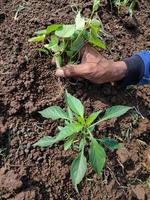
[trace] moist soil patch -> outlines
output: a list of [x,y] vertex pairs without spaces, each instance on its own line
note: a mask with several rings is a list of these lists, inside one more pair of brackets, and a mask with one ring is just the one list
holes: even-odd
[[[0,154],[0,200],[9,200],[65,200],[69,199],[78,200],[146,200],[150,199],[150,188],[148,187],[150,172],[144,156],[150,144],[150,86],[139,86],[133,87],[123,90],[118,87],[113,87],[109,84],[99,85],[95,85],[84,80],[58,80],[55,76],[55,69],[50,63],[51,57],[40,55],[35,52],[36,45],[32,45],[28,43],[28,39],[32,37],[35,30],[41,29],[53,23],[71,23],[74,19],[74,13],[71,8],[71,4],[76,4],[83,9],[84,16],[89,16],[92,4],[91,0],[86,1],[52,0],[2,0],[0,4],[0,34],[1,38],[0,43],[0,108],[0,147],[3,151]],[[136,114],[130,113],[118,120],[114,120],[98,128],[94,134],[98,136],[102,133],[115,137],[122,143],[124,147],[116,152],[108,152],[107,163],[104,171],[101,177],[96,175],[89,166],[86,176],[79,187],[79,195],[73,190],[69,176],[69,167],[75,154],[74,150],[64,151],[63,144],[57,145],[50,149],[33,148],[33,144],[40,138],[45,135],[55,135],[57,126],[61,123],[41,119],[37,111],[51,105],[57,105],[64,106],[63,97],[64,89],[67,89],[72,94],[81,99],[85,106],[86,114],[117,104],[135,106],[141,114],[137,118]],[[150,6],[149,1],[138,0],[138,6],[134,14],[134,18],[130,20],[125,10],[118,16],[111,8],[109,1],[103,0],[98,14],[102,20],[104,28],[108,35],[106,42],[110,51],[101,51],[102,54],[108,58],[118,60],[129,56],[138,51],[150,48]],[[16,9],[20,4],[24,8],[18,13],[17,20],[14,19]]]

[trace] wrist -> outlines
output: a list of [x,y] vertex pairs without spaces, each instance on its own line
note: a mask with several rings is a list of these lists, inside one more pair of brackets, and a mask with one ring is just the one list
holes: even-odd
[[113,68],[114,70],[114,74],[115,80],[113,81],[118,81],[123,79],[126,75],[128,70],[128,68],[125,62],[123,61],[116,61],[118,62],[114,62]]

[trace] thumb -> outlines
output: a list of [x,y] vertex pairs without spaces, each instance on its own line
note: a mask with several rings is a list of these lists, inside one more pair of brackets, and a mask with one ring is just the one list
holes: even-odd
[[84,72],[84,64],[80,64],[78,65],[67,65],[64,67],[56,70],[56,76],[61,77],[69,77],[67,78],[72,77],[82,77],[82,76]]

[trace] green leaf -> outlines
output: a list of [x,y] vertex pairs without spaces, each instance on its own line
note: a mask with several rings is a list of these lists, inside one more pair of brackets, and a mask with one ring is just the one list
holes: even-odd
[[91,28],[93,32],[95,32],[96,35],[100,30],[101,22],[100,21],[96,19],[92,19],[90,23]]
[[89,41],[89,32],[86,30],[84,30],[83,33],[83,38],[87,41]]
[[67,111],[69,118],[72,123],[73,120],[73,114],[70,108],[69,107],[68,105],[67,107]]
[[105,145],[105,146],[111,150],[119,149],[121,146],[119,142],[118,144],[118,141],[112,138],[113,139],[109,138],[104,138],[100,139],[97,139]]
[[51,38],[50,42],[48,43],[52,46],[53,46],[57,44],[58,44],[59,40],[57,36],[56,35],[52,35]]
[[43,30],[36,31],[34,34],[38,36],[42,35],[46,35],[47,33],[47,29],[43,29]]
[[79,37],[78,37],[72,42],[71,49],[72,54],[77,53],[79,52],[84,45],[85,41],[85,40],[82,35]]
[[64,149],[65,151],[69,149],[73,143],[73,138],[69,138],[64,144]]
[[49,26],[45,29],[34,32],[36,33],[34,34],[39,36],[42,35],[46,35],[51,33],[52,32],[57,30],[63,26],[58,24],[54,24]]
[[82,139],[81,140],[79,146],[79,151],[81,151],[84,147],[86,144],[86,139],[84,138]]
[[72,183],[76,191],[78,192],[78,190],[77,186],[82,180],[85,175],[87,169],[87,165],[86,158],[84,155],[84,151],[82,149],[82,151],[72,163],[70,171]]
[[50,45],[52,44],[45,44],[44,47],[50,51],[54,52],[55,53],[61,52],[60,51],[60,49],[58,45],[56,44],[52,46]]
[[70,124],[70,122],[68,120],[70,119],[64,121],[65,126]]
[[72,123],[70,124],[69,124],[63,128],[61,130],[56,137],[55,141],[56,140],[58,142],[65,139],[66,138],[74,134],[75,133],[76,133],[80,132],[83,128],[83,126],[79,123]]
[[45,44],[44,47],[46,49],[50,51],[52,51],[52,49],[50,45],[49,44]]
[[75,19],[76,29],[77,30],[83,30],[85,26],[85,20],[82,16],[81,18],[81,12],[79,11]]
[[52,37],[51,35],[51,41],[50,39],[49,44],[45,44],[44,46],[45,48],[54,52],[55,52],[55,53],[60,51],[60,46],[59,48],[58,43],[59,41],[57,36],[53,35]]
[[50,147],[54,144],[59,142],[59,141],[63,140],[68,137],[82,130],[83,126],[81,124],[77,123],[74,123],[70,124],[66,126],[61,128],[59,134],[54,137],[49,136],[45,136],[39,140],[39,141],[34,144],[34,146],[46,147],[50,146]]
[[92,126],[88,128],[90,132],[93,132],[94,131],[96,126]]
[[63,25],[61,29],[56,31],[55,30],[55,35],[59,36],[57,37],[67,38],[71,37],[75,32],[76,29],[75,25]]
[[105,49],[106,49],[106,45],[102,42],[94,32],[91,32],[89,35],[89,39],[88,39],[90,43],[100,48]]
[[74,113],[75,111],[75,113],[83,118],[84,112],[84,107],[80,100],[70,94],[66,91],[65,93],[66,99],[65,97],[66,101],[67,104]]
[[106,160],[106,154],[104,148],[96,141],[97,140],[93,138],[91,142],[90,148],[89,151],[89,161],[92,167],[96,172],[98,174],[100,174],[105,164]]
[[45,35],[40,35],[42,36],[37,36],[29,39],[28,42],[43,42],[45,39]]
[[93,113],[86,119],[86,124],[87,126],[93,124],[91,123],[95,121],[95,120],[102,111],[98,111]]
[[85,121],[83,117],[76,115],[75,116],[75,117],[79,123],[82,123],[80,124],[85,125]]
[[112,106],[111,108],[106,109],[106,111],[102,119],[101,120],[101,121],[105,121],[110,119],[119,117],[123,115],[131,109],[133,108],[131,107],[119,105],[116,106]]
[[37,48],[36,50],[40,52],[44,53],[48,55],[49,53],[49,51],[43,48]]
[[44,117],[44,118],[56,120],[57,119],[68,119],[68,115],[67,114],[61,107],[57,106],[52,106],[50,107],[49,107],[41,111],[38,112]]
[[54,24],[52,25],[51,25],[47,27],[47,31],[46,34],[50,34],[50,33],[55,31],[61,28],[63,26],[59,24]]
[[92,12],[93,12],[97,11],[100,5],[100,0],[94,0],[93,3],[93,7]]
[[55,138],[50,136],[45,136],[43,137],[37,142],[32,146],[37,147],[35,146],[43,147],[51,147],[55,142]]
[[74,52],[69,50],[69,52],[67,49],[66,53],[68,58],[69,56],[71,58],[73,56]]

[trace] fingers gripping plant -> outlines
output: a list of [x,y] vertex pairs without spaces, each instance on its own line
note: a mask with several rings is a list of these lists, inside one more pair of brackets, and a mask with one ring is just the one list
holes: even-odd
[[75,63],[77,60],[77,56],[80,50],[84,45],[87,42],[97,47],[105,49],[106,47],[104,43],[102,41],[101,34],[102,36],[101,29],[101,21],[93,17],[95,12],[98,10],[100,4],[100,0],[94,0],[93,5],[93,6],[90,18],[85,18],[81,16],[81,12],[79,11],[76,16],[75,20],[75,24],[62,25],[58,24],[54,24],[47,27],[46,29],[35,32],[36,36],[30,39],[29,38],[29,42],[42,42],[43,45],[42,48],[38,48],[37,50],[43,52],[47,54],[51,53],[54,57],[56,64],[57,67],[60,67],[65,60],[68,63]]
[[72,162],[70,170],[70,174],[73,186],[78,191],[77,185],[79,184],[85,175],[87,168],[87,159],[85,155],[89,154],[88,155],[88,161],[91,166],[96,173],[99,174],[101,173],[105,165],[106,159],[106,153],[104,147],[108,148],[112,150],[119,148],[119,143],[114,139],[109,138],[105,137],[101,137],[101,139],[95,138],[93,134],[92,134],[94,130],[96,125],[104,121],[121,116],[131,109],[131,107],[118,105],[119,106],[113,106],[107,109],[106,110],[102,118],[98,121],[94,123],[94,122],[98,117],[101,112],[102,115],[102,111],[98,111],[91,114],[85,119],[84,112],[84,107],[80,100],[76,98],[70,94],[66,91],[65,96],[66,107],[66,111],[61,108],[62,107],[56,106],[52,106],[45,109],[39,112],[45,118],[54,120],[63,119],[64,121],[64,127],[58,127],[58,134],[53,137],[49,136],[45,136],[35,143],[34,146],[45,147],[52,147],[55,143],[59,143],[60,141],[64,141],[64,149],[67,150],[72,147],[73,148],[77,147],[78,151],[78,155]]

